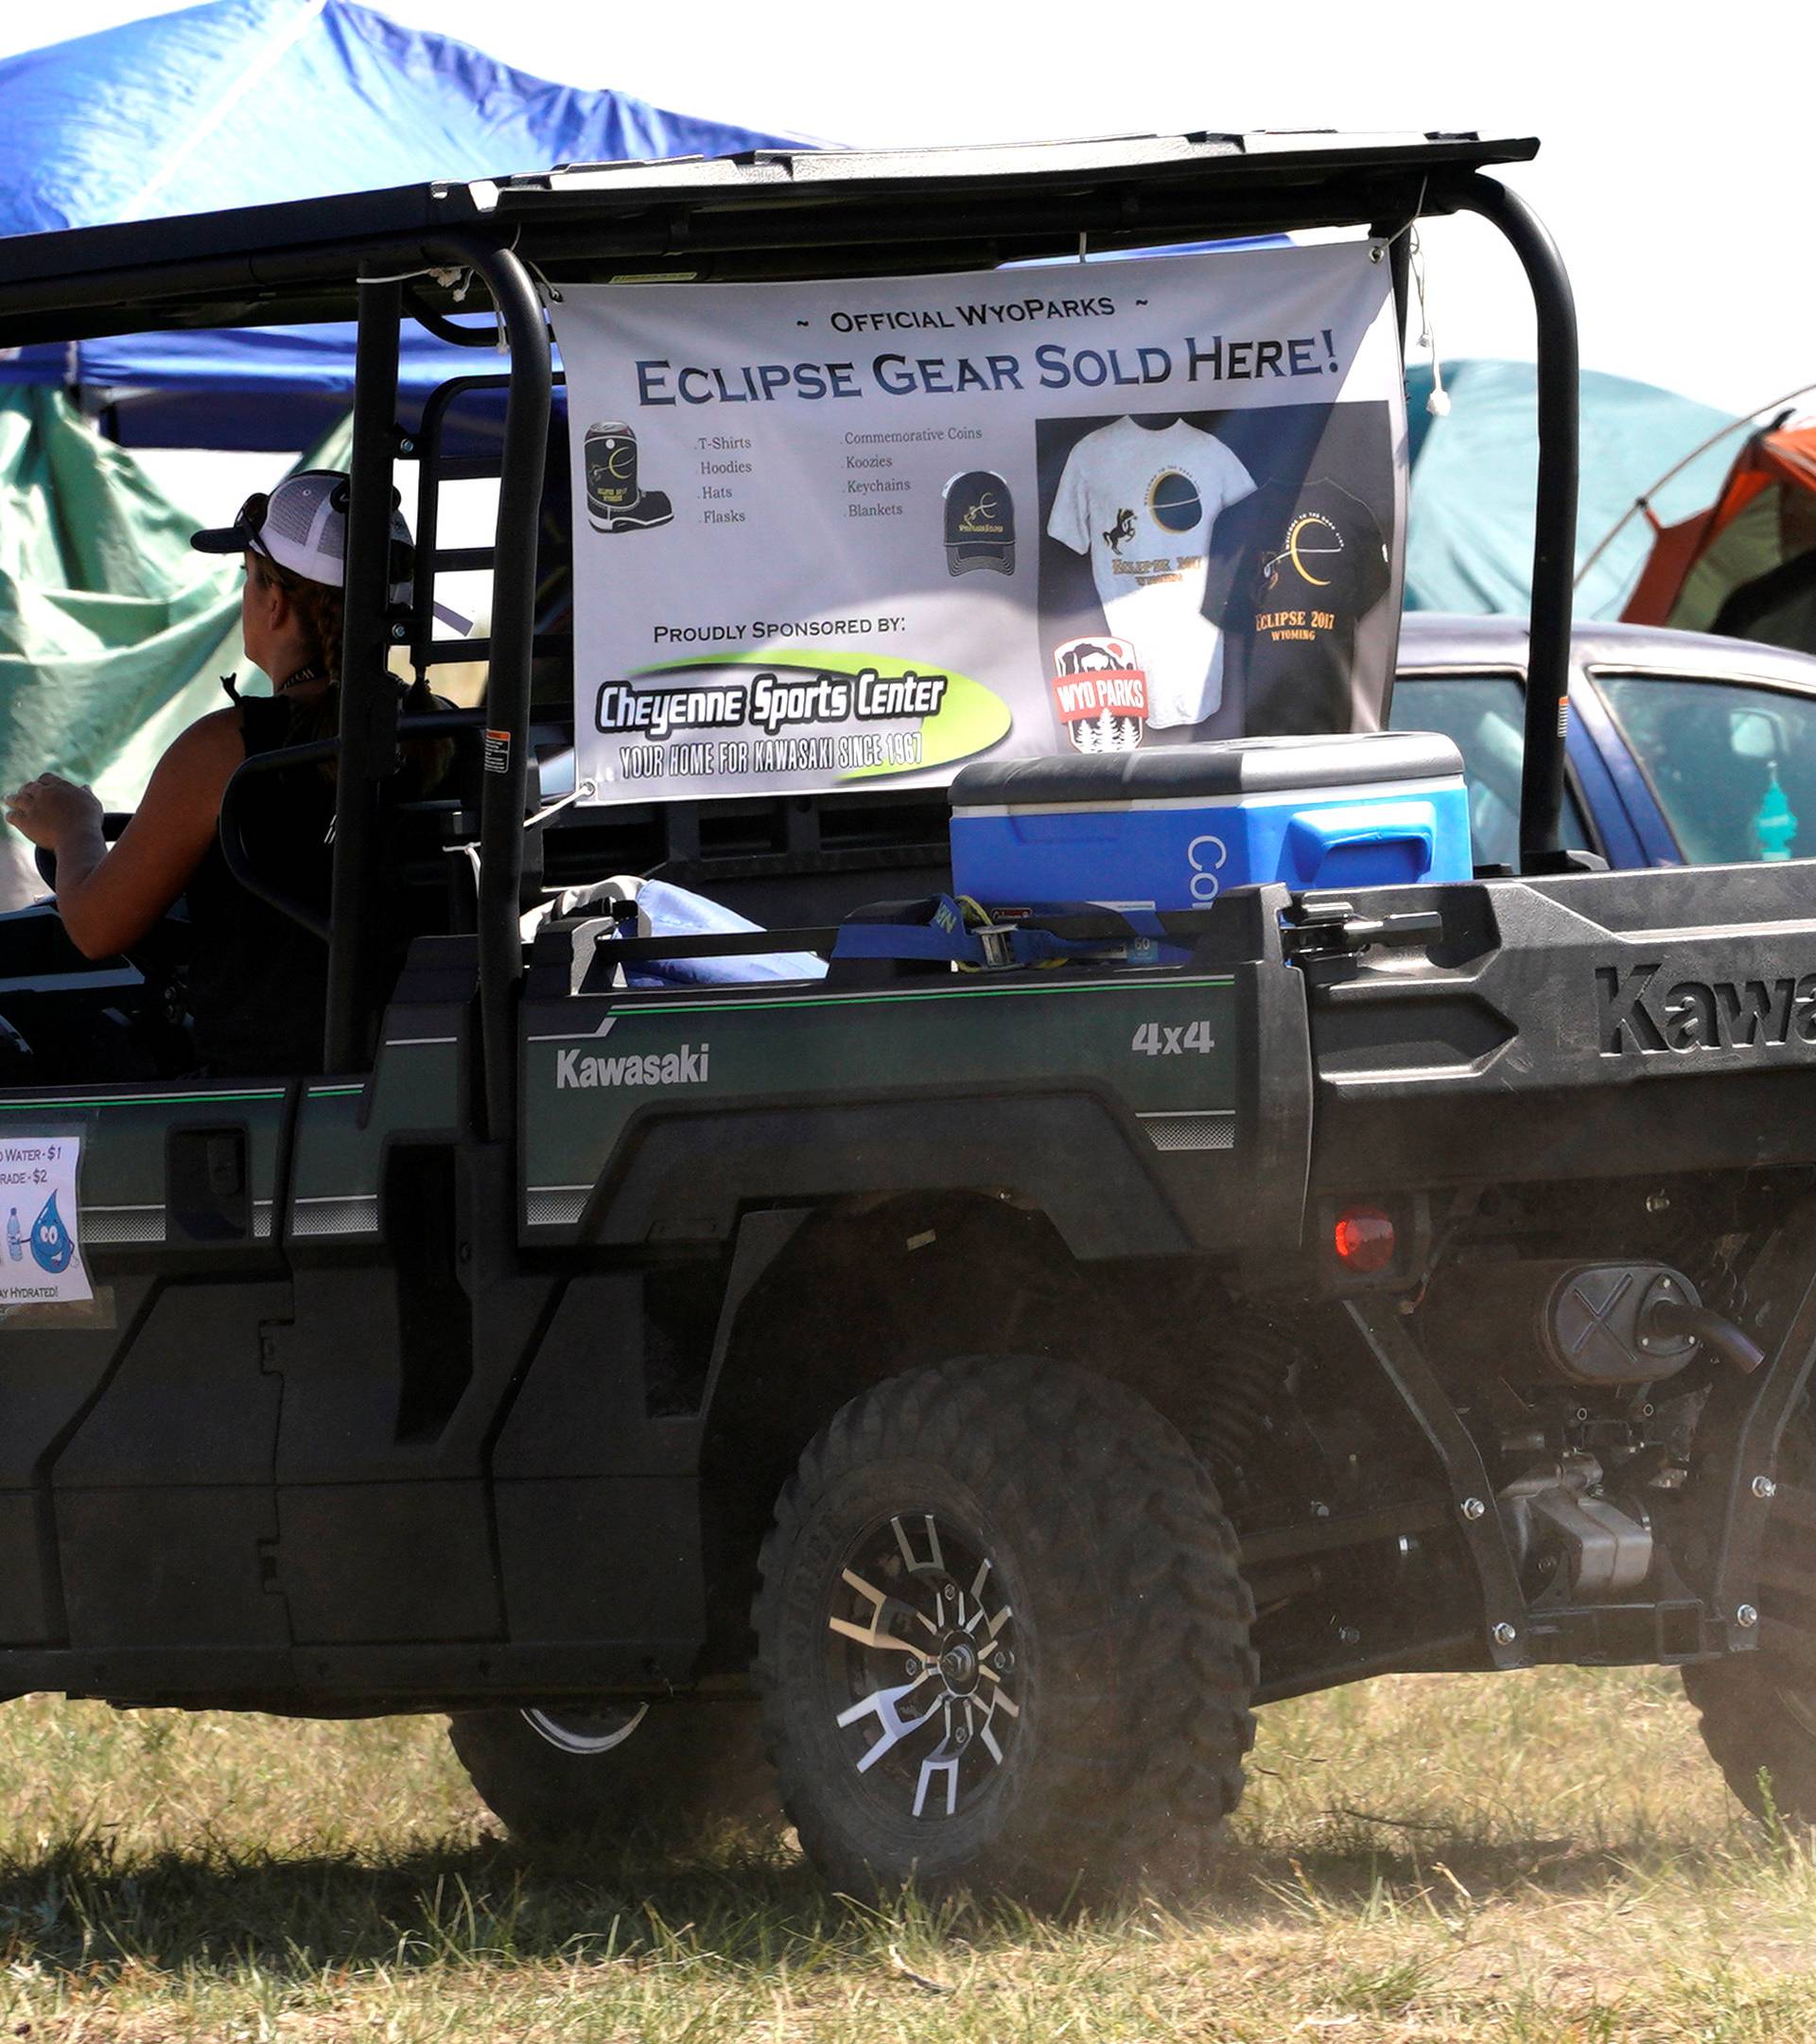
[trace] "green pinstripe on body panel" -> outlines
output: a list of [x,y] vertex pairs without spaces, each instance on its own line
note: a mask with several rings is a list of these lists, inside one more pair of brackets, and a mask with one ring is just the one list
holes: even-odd
[[795,987],[772,993],[703,993],[676,999],[602,996],[583,1004],[556,1001],[527,1010],[522,1052],[524,1185],[531,1188],[576,1187],[597,1181],[634,1115],[650,1108],[694,1112],[770,1101],[859,1100],[1023,1087],[1109,1089],[1137,1117],[1229,1116],[1235,1107],[1234,976],[1160,972],[1106,979],[1023,979],[1013,985],[944,986],[845,993]]

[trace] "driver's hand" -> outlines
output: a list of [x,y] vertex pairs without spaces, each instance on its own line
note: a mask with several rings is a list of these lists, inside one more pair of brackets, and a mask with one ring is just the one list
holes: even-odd
[[29,781],[5,798],[5,821],[33,844],[54,851],[74,837],[88,832],[100,836],[104,813],[100,802],[90,788],[68,781],[57,774],[47,773]]

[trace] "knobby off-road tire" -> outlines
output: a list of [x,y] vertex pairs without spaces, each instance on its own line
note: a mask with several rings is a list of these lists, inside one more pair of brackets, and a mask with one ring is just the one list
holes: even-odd
[[1257,1665],[1248,1640],[1253,1606],[1238,1571],[1236,1542],[1206,1470],[1171,1424],[1126,1389],[1072,1366],[1022,1359],[968,1359],[884,1383],[844,1407],[807,1449],[762,1549],[755,1615],[765,1740],[805,1852],[836,1889],[884,1893],[912,1878],[926,1891],[964,1887],[1006,1893],[1045,1907],[1136,1891],[1180,1896],[1200,1878],[1220,1827],[1240,1796]]
[[[1781,1453],[1781,1488],[1770,1511],[1761,1555],[1761,1646],[1751,1652],[1684,1668],[1685,1694],[1700,1713],[1700,1734],[1736,1797],[1757,1818],[1774,1815],[1798,1826],[1816,1824],[1816,1416],[1806,1399],[1786,1428]],[[1792,1655],[1781,1645],[1780,1625],[1802,1637],[1803,1652]]]
[[1769,1807],[1780,1818],[1796,1825],[1816,1824],[1816,1686],[1804,1677],[1804,1686],[1771,1665],[1768,1650],[1753,1654],[1685,1667],[1683,1679],[1690,1701],[1700,1713],[1700,1733],[1735,1795],[1753,1815],[1765,1820]]
[[763,1752],[757,1708],[751,1702],[653,1703],[627,1737],[617,1738],[633,1712],[600,1719],[564,1712],[531,1713],[505,1707],[453,1715],[448,1737],[478,1794],[515,1839],[533,1847],[628,1841],[635,1837],[672,1843],[694,1838],[722,1824],[775,1829],[781,1820],[773,1773]]

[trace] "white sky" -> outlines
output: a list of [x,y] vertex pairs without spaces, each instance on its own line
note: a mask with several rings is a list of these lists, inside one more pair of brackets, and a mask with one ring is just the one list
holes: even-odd
[[[462,38],[519,67],[578,86],[615,86],[672,108],[857,143],[947,143],[1081,134],[1263,128],[1457,129],[1542,138],[1539,161],[1508,174],[1557,236],[1577,288],[1584,364],[1656,383],[1740,412],[1816,377],[1816,289],[1807,268],[1808,148],[1797,109],[1816,57],[1816,9],[1807,0],[1753,0],[1719,8],[1531,0],[1525,8],[1419,8],[1379,0],[1347,6],[1130,5],[1119,0],[949,0],[941,7],[694,0],[638,8],[553,0],[388,0],[383,12]],[[1445,357],[1531,355],[1531,323],[1515,260],[1489,227],[1461,218],[1425,229],[1432,322]],[[6,8],[0,48],[84,32],[166,9],[136,0],[63,0],[52,12]]]

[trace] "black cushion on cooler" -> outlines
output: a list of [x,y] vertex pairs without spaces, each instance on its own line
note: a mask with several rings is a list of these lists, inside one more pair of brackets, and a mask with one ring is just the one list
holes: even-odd
[[1461,777],[1462,756],[1449,737],[1435,733],[1386,731],[1333,735],[1263,737],[1107,755],[1072,754],[966,765],[950,785],[953,809],[1051,804],[1108,804],[1346,788]]

